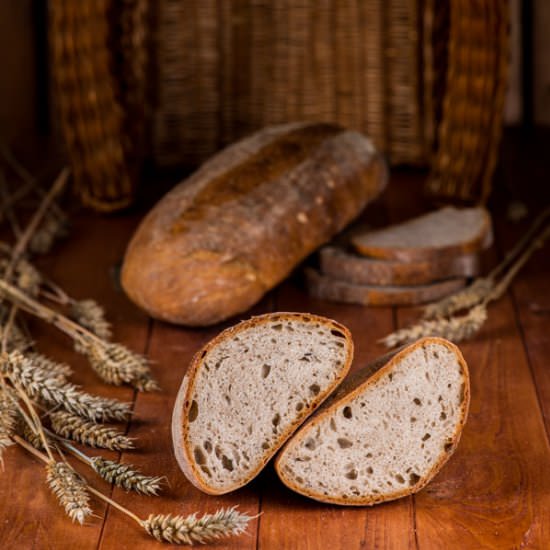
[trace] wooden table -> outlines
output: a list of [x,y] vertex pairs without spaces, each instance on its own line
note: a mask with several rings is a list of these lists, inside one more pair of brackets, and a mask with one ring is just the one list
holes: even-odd
[[[471,370],[472,396],[470,416],[457,452],[432,483],[417,495],[370,508],[346,508],[320,504],[292,493],[278,482],[271,466],[246,488],[222,497],[206,496],[190,485],[179,470],[171,450],[170,417],[176,392],[193,353],[224,327],[196,330],[175,327],[149,319],[126,299],[118,284],[118,269],[128,240],[140,217],[136,214],[106,218],[87,214],[75,217],[71,238],[58,246],[56,253],[41,262],[41,267],[76,297],[92,297],[104,304],[114,325],[115,337],[133,349],[149,355],[163,390],[154,394],[137,394],[128,389],[107,387],[99,382],[82,358],[72,352],[65,337],[38,322],[32,323],[40,350],[75,366],[77,381],[91,391],[133,402],[135,414],[127,429],[130,436],[138,438],[140,450],[130,453],[103,453],[134,464],[150,474],[165,474],[170,485],[158,499],[142,497],[99,483],[99,487],[143,517],[152,512],[201,513],[236,505],[244,512],[261,515],[250,524],[249,533],[216,546],[220,548],[273,549],[473,549],[550,548],[550,452],[548,434],[550,427],[550,255],[547,250],[536,253],[506,296],[490,306],[489,319],[480,334],[461,346]],[[43,467],[21,449],[12,447],[7,451],[0,486],[0,549],[112,549],[163,548],[161,544],[151,540],[127,517],[99,502],[93,502],[98,515],[81,528],[68,520],[46,487]],[[251,313],[279,310],[309,311],[334,318],[350,327],[356,343],[355,369],[384,352],[376,340],[417,317],[419,311],[401,308],[368,308],[334,304],[310,299],[293,278],[269,294]],[[397,176],[384,200],[366,215],[372,219],[404,219],[419,210],[414,175]],[[498,216],[496,257],[526,228],[526,222],[511,226]]]

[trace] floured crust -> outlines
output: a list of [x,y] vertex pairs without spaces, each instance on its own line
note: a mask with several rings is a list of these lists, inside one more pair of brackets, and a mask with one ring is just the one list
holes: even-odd
[[[371,505],[407,496],[417,492],[433,479],[454,452],[460,439],[468,414],[470,399],[470,388],[468,367],[458,347],[445,339],[434,337],[426,337],[392,355],[385,364],[377,361],[379,367],[373,375],[373,369],[369,366],[354,375],[348,386],[348,391],[342,396],[337,396],[316,413],[314,417],[307,422],[280,451],[275,461],[275,468],[279,477],[284,484],[295,492],[319,501],[329,503],[354,506]],[[285,475],[284,466],[285,453],[296,448],[312,429],[325,419],[333,414],[335,409],[343,404],[351,401],[369,387],[377,383],[385,374],[389,373],[402,358],[418,348],[430,343],[434,343],[445,346],[454,353],[461,367],[462,380],[464,387],[462,402],[460,408],[460,419],[457,423],[454,434],[449,439],[450,446],[447,451],[442,452],[432,469],[414,485],[400,491],[392,492],[391,496],[378,495],[374,497],[360,497],[352,496],[345,499],[329,496],[313,491],[308,488],[295,483]]]
[[[247,484],[257,475],[285,442],[311,413],[328,397],[347,375],[353,359],[353,341],[350,331],[344,326],[333,320],[307,313],[279,312],[253,317],[225,330],[209,342],[195,354],[178,392],[172,418],[172,434],[175,456],[180,467],[187,478],[191,483],[203,492],[214,495],[223,494],[233,491]],[[195,462],[188,439],[188,426],[186,422],[190,409],[196,375],[202,364],[201,360],[213,348],[227,339],[244,330],[278,320],[285,321],[303,321],[321,324],[344,333],[348,351],[346,359],[338,375],[330,386],[313,400],[310,406],[305,408],[297,415],[296,419],[286,431],[282,432],[274,445],[264,453],[263,459],[256,469],[252,471],[243,482],[221,489],[214,488],[204,483]]]

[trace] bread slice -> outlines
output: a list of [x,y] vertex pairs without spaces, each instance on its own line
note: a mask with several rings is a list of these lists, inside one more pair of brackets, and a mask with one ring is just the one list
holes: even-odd
[[316,270],[307,267],[305,271],[309,294],[320,299],[338,302],[377,306],[392,306],[415,305],[435,301],[453,293],[464,287],[466,282],[464,278],[449,279],[426,285],[410,286],[383,286],[361,285],[335,279],[331,277],[319,274]]
[[360,254],[381,259],[395,260],[407,262],[425,259],[436,260],[444,254],[451,255],[475,253],[489,246],[492,242],[492,233],[490,216],[486,209],[480,207],[459,209],[452,207],[446,207],[399,224],[390,226],[381,230],[371,231],[353,236],[351,242],[354,247]]
[[222,332],[195,355],[177,396],[172,422],[173,443],[177,461],[189,481],[208,494],[223,494],[243,486],[256,476],[274,454],[311,412],[332,393],[348,372],[353,356],[353,344],[350,332],[337,322],[311,314],[277,313],[254,317]]
[[283,448],[275,462],[276,471],[285,485],[297,492],[320,501],[348,505],[369,505],[402,497],[419,491],[433,478],[456,449],[467,417],[470,393],[468,368],[460,351],[455,345],[441,338],[424,338],[351,377],[339,389],[334,396],[295,435]]
[[445,256],[436,259],[405,262],[368,258],[335,246],[326,246],[321,249],[319,254],[321,271],[324,275],[351,283],[367,285],[418,285],[431,283],[438,280],[456,277],[473,277],[478,275],[480,270],[480,257],[476,254],[465,254],[454,256]]

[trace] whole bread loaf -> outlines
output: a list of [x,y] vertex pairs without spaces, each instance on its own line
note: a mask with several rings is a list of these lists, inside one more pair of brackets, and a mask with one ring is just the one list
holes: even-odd
[[241,487],[257,475],[273,455],[303,421],[338,386],[349,370],[353,356],[353,343],[349,330],[334,321],[310,314],[290,313],[277,313],[254,317],[224,331],[200,350],[195,356],[179,391],[173,413],[172,430],[175,455],[182,470],[190,482],[206,493],[223,494]]
[[223,150],[165,196],[145,218],[129,244],[122,269],[122,286],[131,299],[153,316],[168,321],[194,326],[211,325],[246,310],[255,303],[270,289],[286,277],[300,261],[342,229],[359,214],[366,204],[381,192],[387,181],[387,168],[382,158],[375,150],[370,140],[358,133],[327,124],[295,123],[265,129]]
[[456,449],[468,414],[470,390],[468,368],[460,350],[453,344],[441,338],[424,338],[391,356],[385,357],[348,378],[310,420],[305,423],[279,453],[275,465],[279,477],[289,488],[319,501],[350,505],[370,505],[402,497],[419,491],[434,477]]

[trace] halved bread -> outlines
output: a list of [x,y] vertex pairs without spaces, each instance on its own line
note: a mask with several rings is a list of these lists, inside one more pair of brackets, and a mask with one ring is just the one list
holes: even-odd
[[353,358],[353,344],[350,332],[337,322],[311,314],[277,313],[254,317],[222,332],[195,355],[177,396],[172,422],[173,441],[176,458],[185,475],[197,487],[208,494],[223,494],[241,487],[255,477],[280,447],[320,403],[324,401],[346,376]]
[[428,284],[439,280],[457,277],[473,277],[478,275],[480,270],[480,259],[478,254],[466,254],[429,260],[420,260],[409,262],[403,262],[370,258],[348,251],[343,248],[334,246],[325,246],[319,251],[320,267],[322,273],[333,278],[356,284],[371,285],[417,285]]
[[305,270],[308,289],[309,293],[316,298],[338,302],[377,306],[389,306],[394,305],[398,306],[422,304],[440,299],[457,291],[465,286],[466,280],[462,278],[444,280],[425,285],[407,286],[385,286],[361,285],[339,280],[319,273],[313,269],[309,268]]
[[349,378],[335,394],[295,435],[282,449],[275,462],[276,471],[285,485],[297,492],[320,501],[348,505],[369,505],[402,497],[419,491],[433,478],[456,449],[467,417],[470,393],[468,368],[460,351],[455,345],[441,338],[424,338]]
[[467,254],[478,252],[492,243],[492,232],[490,216],[486,209],[480,207],[459,209],[452,207],[445,207],[402,223],[390,226],[383,229],[354,235],[351,240],[352,245],[361,254],[372,257],[406,262],[427,259],[437,259],[445,255]]

